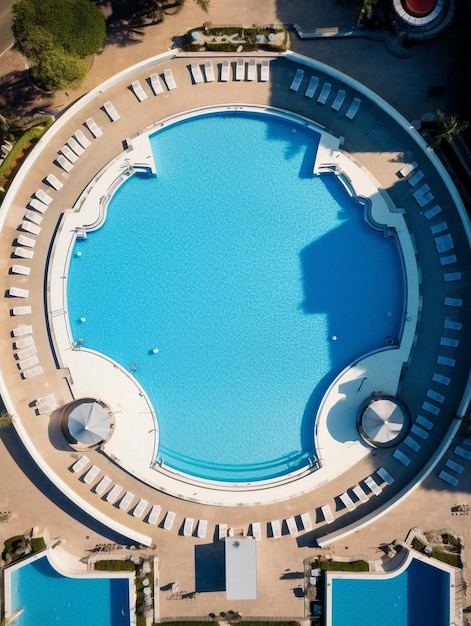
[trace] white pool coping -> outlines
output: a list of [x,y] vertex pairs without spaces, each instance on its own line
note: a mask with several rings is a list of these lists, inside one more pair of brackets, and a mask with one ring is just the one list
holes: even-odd
[[[401,212],[396,210],[386,194],[378,191],[380,186],[366,170],[341,150],[340,140],[312,122],[294,114],[267,107],[258,107],[246,104],[236,104],[230,107],[209,107],[189,111],[160,122],[129,141],[133,150],[124,151],[95,176],[71,209],[66,211],[56,235],[48,273],[49,317],[56,354],[62,366],[70,369],[75,397],[94,397],[103,400],[115,414],[116,422],[112,438],[102,446],[103,452],[127,471],[144,482],[167,493],[206,504],[229,506],[275,502],[311,491],[338,476],[369,454],[370,450],[358,435],[356,417],[360,407],[373,391],[379,389],[393,396],[396,392],[402,367],[409,357],[417,324],[419,301],[418,271],[412,241]],[[148,138],[157,128],[202,114],[224,111],[235,109],[274,115],[309,127],[321,135],[313,171],[318,174],[332,166],[346,180],[351,194],[368,200],[371,205],[371,217],[396,233],[402,256],[407,293],[404,298],[408,305],[401,341],[394,349],[387,348],[364,356],[339,374],[324,397],[315,422],[315,446],[321,465],[321,469],[304,468],[276,479],[246,483],[229,483],[199,479],[158,464],[157,457],[159,431],[157,414],[145,391],[131,373],[108,357],[85,347],[74,348],[67,312],[67,275],[71,256],[76,237],[101,225],[106,217],[106,208],[110,197],[132,173],[133,164],[156,171]],[[341,424],[341,437],[335,438],[327,426],[332,419]],[[345,393],[346,388],[355,389],[355,393]]]

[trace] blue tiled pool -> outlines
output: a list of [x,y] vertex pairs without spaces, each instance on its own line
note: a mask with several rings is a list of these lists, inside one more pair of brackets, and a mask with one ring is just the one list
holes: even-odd
[[451,622],[450,609],[450,588],[451,580],[449,572],[434,565],[432,561],[424,561],[413,557],[406,569],[390,577],[355,575],[341,575],[331,574],[329,578],[331,589],[327,609],[328,615],[327,626],[449,626]]
[[45,555],[19,566],[10,568],[9,576],[10,584],[9,613],[13,614],[19,607],[23,610],[15,622],[15,626],[51,626],[56,624],[62,626],[129,626],[131,622],[130,611],[130,586],[128,577],[67,577],[55,570]]

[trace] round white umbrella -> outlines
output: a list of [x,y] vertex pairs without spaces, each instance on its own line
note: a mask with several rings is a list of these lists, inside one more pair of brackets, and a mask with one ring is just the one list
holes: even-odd
[[104,408],[98,403],[93,400],[88,402],[83,402],[73,409],[68,420],[68,428],[71,436],[79,442],[88,445],[94,445],[108,438],[110,431],[110,417]]
[[369,439],[378,443],[388,443],[395,439],[400,433],[404,425],[405,419],[403,412],[398,404],[388,399],[380,399],[374,401],[365,409],[362,420],[362,425],[364,433]]

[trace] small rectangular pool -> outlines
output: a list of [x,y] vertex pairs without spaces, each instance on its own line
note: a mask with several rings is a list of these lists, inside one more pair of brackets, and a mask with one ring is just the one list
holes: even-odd
[[350,626],[355,623],[365,626],[450,626],[454,619],[454,572],[452,568],[427,557],[415,557],[410,553],[398,569],[385,573],[364,574],[328,572],[326,578],[326,626]]
[[123,572],[117,574],[98,572],[88,574],[66,575],[59,572],[51,563],[46,553],[41,553],[5,569],[5,609],[7,617],[22,609],[15,622],[15,626],[50,626],[54,624],[62,626],[76,626],[81,623],[90,626],[130,626],[134,617],[133,597],[134,575]]

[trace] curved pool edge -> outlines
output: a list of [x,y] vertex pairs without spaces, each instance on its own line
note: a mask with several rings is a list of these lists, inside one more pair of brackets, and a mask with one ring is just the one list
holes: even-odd
[[[102,169],[79,197],[71,210],[66,211],[55,240],[48,278],[50,313],[49,317],[55,348],[62,366],[71,370],[76,395],[84,397],[100,397],[119,415],[112,438],[101,446],[101,450],[125,470],[149,485],[169,494],[195,502],[213,505],[231,506],[267,504],[302,495],[338,476],[365,457],[369,451],[361,441],[356,428],[356,411],[373,389],[381,388],[392,394],[396,392],[402,366],[409,356],[417,321],[418,297],[418,276],[411,238],[401,213],[395,212],[386,195],[378,192],[379,185],[362,166],[340,150],[340,140],[311,121],[293,113],[272,107],[263,107],[240,103],[227,106],[196,108],[160,121],[127,141],[132,150],[122,152]],[[84,348],[74,349],[67,311],[67,273],[75,239],[82,232],[99,227],[106,218],[106,206],[112,194],[133,172],[135,166],[140,168],[146,163],[150,173],[155,170],[149,144],[149,136],[163,126],[199,115],[230,111],[234,109],[271,115],[309,127],[321,136],[312,172],[319,175],[334,161],[340,174],[348,178],[356,196],[369,200],[371,217],[376,223],[394,231],[398,239],[398,249],[404,269],[403,281],[407,286],[408,320],[397,350],[381,349],[356,361],[338,375],[323,398],[315,424],[316,449],[324,450],[321,467],[313,464],[275,478],[249,482],[230,482],[201,479],[157,463],[158,435],[158,416],[145,392],[132,375],[105,355]],[[330,435],[328,422],[333,411],[340,408],[343,418],[344,440],[338,441]],[[362,386],[362,392],[349,397],[349,402],[338,403],[344,399],[338,387],[346,383],[359,386],[367,371],[369,382]]]

